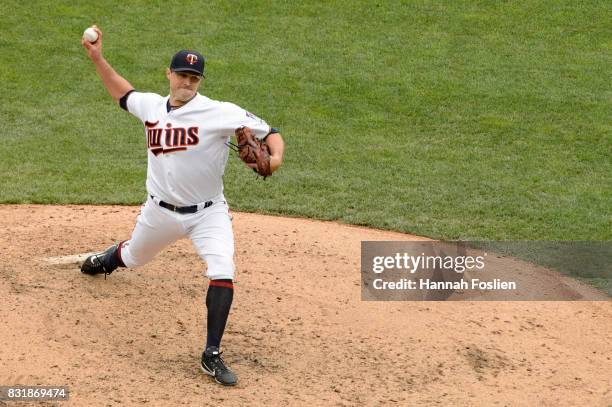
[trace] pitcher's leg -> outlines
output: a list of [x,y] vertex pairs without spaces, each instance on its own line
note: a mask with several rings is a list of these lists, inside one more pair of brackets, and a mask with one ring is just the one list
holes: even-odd
[[235,275],[234,254],[234,239],[231,220],[227,204],[223,203],[218,203],[207,210],[190,231],[189,236],[198,254],[207,264],[207,275],[210,280],[217,280],[222,279],[233,280]]
[[182,225],[180,216],[161,207],[154,202],[149,198],[143,208],[138,218],[130,239],[120,245],[120,258],[128,268],[140,266],[145,264],[152,260],[162,249],[184,236],[185,232]]
[[150,199],[142,207],[130,239],[119,244],[112,246],[104,252],[89,256],[80,268],[82,272],[88,274],[109,274],[118,267],[134,267],[146,264],[161,250],[184,235],[181,223],[176,221],[176,215],[169,212],[164,214],[165,209],[161,208]]
[[234,251],[234,242],[231,222],[226,204],[218,204],[209,212],[205,213],[189,235],[199,255],[207,264],[207,274],[210,280],[206,298],[207,314],[207,334],[205,350],[202,355],[202,369],[207,373],[215,377],[216,381],[224,385],[234,385],[238,382],[235,374],[227,367],[221,357],[220,345],[228,318],[233,298],[234,291],[233,280],[235,272],[235,267],[233,259]]
[[206,298],[206,303],[208,311],[207,316],[207,337],[205,349],[202,355],[201,366],[203,371],[213,376],[218,383],[229,386],[237,384],[237,378],[233,371],[226,366],[224,361],[221,357],[220,344],[223,333],[233,298],[233,285],[232,280],[221,279],[223,280],[211,280],[209,286]]

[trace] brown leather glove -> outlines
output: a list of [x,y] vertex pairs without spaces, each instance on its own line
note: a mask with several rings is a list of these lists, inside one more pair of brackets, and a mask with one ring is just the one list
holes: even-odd
[[257,139],[250,128],[243,126],[236,129],[235,132],[239,156],[241,160],[251,167],[260,175],[265,178],[273,174],[270,167],[270,155],[269,148],[265,140],[261,140]]

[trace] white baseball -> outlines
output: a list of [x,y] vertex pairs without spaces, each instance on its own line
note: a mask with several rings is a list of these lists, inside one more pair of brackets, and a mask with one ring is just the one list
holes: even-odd
[[83,36],[86,40],[92,43],[98,40],[98,34],[91,26],[84,31]]

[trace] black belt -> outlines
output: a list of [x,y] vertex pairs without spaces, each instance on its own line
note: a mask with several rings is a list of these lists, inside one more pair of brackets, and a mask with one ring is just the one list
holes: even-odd
[[[198,211],[198,205],[187,206],[183,207],[178,207],[168,203],[160,200],[158,205],[171,211],[183,214],[194,213]],[[213,201],[208,201],[204,203],[203,209],[210,207],[213,203]],[[151,198],[154,199],[154,198],[151,194]]]

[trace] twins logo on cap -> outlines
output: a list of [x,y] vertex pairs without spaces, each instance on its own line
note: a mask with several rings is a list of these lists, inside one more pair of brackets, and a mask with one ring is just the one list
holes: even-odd
[[205,61],[203,56],[196,51],[188,50],[181,50],[174,55],[171,62],[170,67],[171,70],[177,72],[190,72],[198,75],[203,77],[204,71],[204,65]]
[[195,55],[190,53],[190,54],[187,55],[185,59],[191,65],[193,65],[197,63],[198,59],[199,58]]

